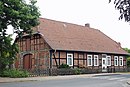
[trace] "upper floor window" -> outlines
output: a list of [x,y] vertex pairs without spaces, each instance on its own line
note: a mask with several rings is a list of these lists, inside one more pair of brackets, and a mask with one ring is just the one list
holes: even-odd
[[73,54],[71,53],[67,53],[67,65],[72,66],[73,66]]
[[118,56],[114,56],[114,65],[117,66],[118,66]]
[[123,56],[120,56],[119,59],[119,65],[122,66],[123,66]]
[[88,66],[92,66],[92,55],[87,55],[87,62]]
[[98,56],[99,55],[94,55],[94,66],[98,66],[99,65]]
[[111,56],[107,56],[107,66],[111,66]]

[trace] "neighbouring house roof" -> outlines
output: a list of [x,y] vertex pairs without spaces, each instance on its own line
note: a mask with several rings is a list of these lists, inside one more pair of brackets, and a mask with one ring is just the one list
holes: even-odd
[[38,28],[36,30],[42,34],[45,40],[49,45],[52,49],[56,50],[60,50],[77,51],[94,52],[108,53],[121,54],[129,54],[121,48],[120,44],[113,40],[109,37],[99,30],[85,26],[78,25],[70,23],[62,22],[57,21],[43,18],[40,18],[40,25],[36,27]]

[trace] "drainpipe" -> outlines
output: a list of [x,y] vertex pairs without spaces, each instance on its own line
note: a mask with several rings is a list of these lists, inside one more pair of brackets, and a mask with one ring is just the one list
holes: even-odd
[[52,50],[50,50],[50,68],[52,68]]

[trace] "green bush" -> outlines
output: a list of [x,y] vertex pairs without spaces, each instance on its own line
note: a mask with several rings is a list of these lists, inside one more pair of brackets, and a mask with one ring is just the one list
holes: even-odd
[[59,67],[60,68],[70,68],[69,65],[65,64],[62,63]]
[[8,69],[4,70],[3,72],[1,72],[0,76],[3,77],[8,77],[15,78],[28,77],[29,73],[26,71],[24,71],[16,69]]
[[127,66],[130,67],[130,57],[128,57],[127,60]]
[[76,69],[75,67],[74,72],[76,75],[81,74],[81,69],[77,68]]

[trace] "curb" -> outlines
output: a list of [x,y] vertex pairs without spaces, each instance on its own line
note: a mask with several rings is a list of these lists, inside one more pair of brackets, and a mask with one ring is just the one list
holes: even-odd
[[18,82],[22,82],[35,81],[39,81],[37,80],[18,80],[16,81],[0,81],[0,83],[9,83]]
[[94,75],[97,76],[107,76],[118,75],[122,75],[120,74],[105,74],[103,75]]
[[84,77],[91,77],[95,75],[67,75],[65,76],[47,76],[43,77],[45,76],[41,77],[34,77],[20,78],[0,78],[0,83],[7,83],[16,82],[20,82],[33,81],[41,81],[54,80],[59,80],[70,79]]
[[[34,77],[20,78],[1,78],[0,76],[0,83],[7,83],[16,82],[20,82],[33,81],[42,81],[53,80],[57,79],[58,80],[71,79],[76,78],[89,77],[102,76],[115,75],[120,75],[120,72],[119,74],[115,73],[100,73],[98,74],[86,74],[76,75],[72,75],[58,76],[46,76],[38,77]],[[127,84],[129,84],[130,86],[130,84],[127,80]]]
[[8,78],[10,79],[6,78],[2,78],[0,81],[0,83],[8,83],[17,82],[21,82],[34,81],[38,81],[35,79],[27,79],[17,78],[19,79],[13,78]]
[[83,75],[72,75],[58,76],[46,76],[38,77],[34,77],[20,78],[1,78],[0,76],[0,83],[6,83],[15,82],[19,82],[32,81],[42,81],[53,80],[57,79],[58,80],[70,79],[84,77],[91,77],[95,75],[93,74],[85,74]]

